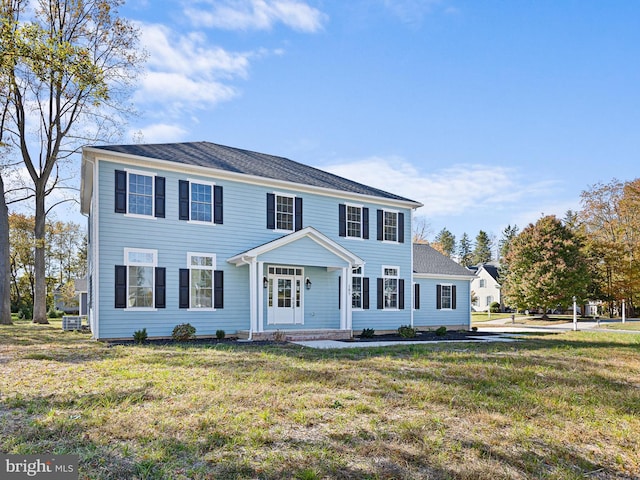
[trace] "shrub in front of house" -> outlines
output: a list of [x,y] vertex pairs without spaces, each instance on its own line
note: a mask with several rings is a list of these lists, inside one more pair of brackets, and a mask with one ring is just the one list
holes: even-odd
[[217,330],[215,334],[217,339],[219,340],[223,340],[225,338],[226,334],[224,330],[220,329],[218,330]]
[[133,338],[135,343],[138,344],[142,344],[146,341],[148,336],[147,333],[146,328],[144,328],[140,330],[136,330],[133,334]]
[[177,325],[173,330],[172,335],[173,340],[178,341],[187,341],[191,340],[195,338],[196,328],[191,325],[192,324],[186,323]]
[[412,338],[416,337],[417,333],[417,329],[408,325],[404,325],[399,327],[397,331],[399,336],[403,338]]
[[492,302],[490,305],[490,312],[493,313],[499,313],[500,311],[500,303],[496,302]]
[[435,335],[438,336],[445,336],[447,332],[447,328],[444,326],[442,326],[435,330]]
[[360,335],[361,338],[373,338],[375,334],[375,330],[370,328],[366,328],[364,329],[363,329],[361,334]]

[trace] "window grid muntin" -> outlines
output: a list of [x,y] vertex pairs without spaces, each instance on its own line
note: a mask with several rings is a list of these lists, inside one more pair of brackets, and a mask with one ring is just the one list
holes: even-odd
[[399,267],[382,266],[383,280],[384,309],[398,309],[399,307],[398,301],[399,297]]
[[212,222],[212,207],[213,205],[212,186],[208,184],[204,184],[193,182],[190,183],[191,193],[190,201],[191,209],[191,220],[195,221]]
[[197,309],[206,308],[213,308],[214,286],[214,270],[216,265],[215,254],[199,253],[188,253],[188,258],[187,265],[189,269],[190,284],[189,293],[189,308]]
[[133,214],[151,216],[153,215],[153,176],[136,173],[128,172],[128,208],[127,212]]
[[384,221],[383,224],[383,231],[384,233],[383,240],[396,242],[398,237],[398,212],[384,211],[383,214]]
[[452,309],[452,285],[441,285],[441,309]]
[[293,231],[294,229],[294,197],[281,195],[276,195],[276,229],[280,230]]
[[347,205],[346,208],[346,227],[348,237],[352,237],[361,238],[362,234],[362,207]]
[[157,250],[150,250],[125,248],[124,254],[125,264],[127,268],[127,308],[154,308],[154,303],[155,268],[157,265]]

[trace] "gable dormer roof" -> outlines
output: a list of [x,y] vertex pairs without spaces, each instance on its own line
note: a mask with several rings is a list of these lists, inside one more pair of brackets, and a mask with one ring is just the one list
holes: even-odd
[[476,277],[474,273],[426,244],[413,244],[413,270],[416,275],[426,275],[452,277],[463,277],[470,280]]

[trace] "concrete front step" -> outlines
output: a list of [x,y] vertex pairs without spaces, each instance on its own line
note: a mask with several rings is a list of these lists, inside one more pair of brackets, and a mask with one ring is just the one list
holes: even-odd
[[[255,341],[269,340],[274,341],[299,341],[322,340],[343,340],[352,338],[352,330],[326,329],[328,330],[281,330],[258,332],[253,332],[251,339]],[[243,340],[248,340],[250,333],[246,330],[237,332],[238,339]]]

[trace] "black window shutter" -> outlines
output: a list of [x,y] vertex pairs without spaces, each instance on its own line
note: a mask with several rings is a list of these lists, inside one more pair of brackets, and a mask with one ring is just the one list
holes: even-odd
[[125,266],[115,265],[115,308],[126,308],[126,292],[126,276],[127,278],[126,271],[127,267]]
[[442,290],[441,285],[438,284],[436,287],[436,307],[437,309],[441,309],[442,308],[441,301],[441,294]]
[[382,278],[377,278],[377,309],[383,309],[384,307],[384,279]]
[[267,229],[275,229],[275,194],[271,193],[267,193]]
[[214,308],[219,309],[224,309],[224,272],[221,270],[214,270]]
[[369,239],[369,209],[365,207],[365,208],[362,209],[362,233],[363,239]]
[[166,308],[166,267],[155,267],[155,308]]
[[344,204],[339,204],[339,236],[342,237],[346,237],[346,205]]
[[339,276],[338,279],[338,308],[341,309],[341,276]]
[[189,182],[184,180],[179,180],[179,220],[189,220]]
[[115,213],[126,213],[126,190],[127,175],[125,171],[115,170]]
[[369,278],[367,277],[363,277],[362,282],[362,308],[365,309],[369,309],[370,307],[369,296]]
[[416,310],[420,309],[420,284],[416,283],[415,285],[414,283],[414,307]]
[[189,269],[179,269],[179,308],[189,308]]
[[295,231],[300,231],[303,227],[303,201],[302,197],[295,197]]
[[456,309],[456,287],[454,284],[451,288],[451,307],[452,309]]
[[377,240],[382,241],[384,237],[383,234],[383,210],[378,209],[377,212]]
[[214,224],[223,224],[223,187],[218,185],[214,186]]
[[405,308],[404,301],[404,279],[399,279],[398,282],[398,307],[399,309],[403,309]]
[[398,219],[397,223],[398,227],[398,233],[397,237],[399,243],[404,243],[404,213],[398,213]]
[[155,177],[155,217],[161,218],[165,218],[165,177]]

